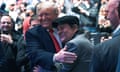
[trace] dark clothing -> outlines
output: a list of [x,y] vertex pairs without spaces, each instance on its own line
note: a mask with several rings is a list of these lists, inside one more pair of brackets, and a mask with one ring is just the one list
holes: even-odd
[[85,34],[79,34],[75,36],[73,36],[75,37],[66,43],[68,49],[67,50],[71,52],[75,52],[76,53],[78,57],[76,61],[75,62],[71,64],[63,63],[63,68],[59,71],[62,72],[88,72],[89,70],[89,65],[91,61],[91,58],[93,46],[87,38]]
[[30,67],[29,60],[26,55],[26,43],[24,39],[24,38],[23,34],[22,37],[21,35],[17,43],[17,51],[16,62],[19,69],[24,72],[30,72]]
[[[119,53],[117,66],[116,72],[120,72],[120,47],[119,49]],[[117,32],[118,33],[116,33],[112,36],[115,37],[119,35],[120,35],[120,28]]]
[[113,33],[112,37],[116,37],[116,36],[120,35],[120,28],[117,32]]
[[7,72],[6,70],[7,68],[7,64],[6,66],[7,61],[4,55],[5,55],[5,54],[2,47],[2,43],[0,41],[0,72]]
[[115,72],[118,60],[118,56],[120,47],[120,42],[119,44],[120,40],[120,35],[110,40],[104,42],[100,44],[95,46],[93,55],[92,60],[91,67],[90,65],[91,69],[90,72]]
[[53,58],[54,53],[56,52],[52,39],[50,37],[49,32],[48,34],[47,30],[40,26],[38,26],[36,27],[31,29],[26,32],[26,42],[27,50],[26,48],[28,57],[29,58],[32,64],[32,67],[38,65],[44,68],[44,69],[54,71],[56,69],[54,65]]
[[116,71],[116,72],[120,72],[120,50],[119,48],[119,53],[117,66]]
[[11,44],[4,42],[2,42],[2,48],[4,49],[5,53],[5,57],[7,58],[7,62],[8,72],[18,72],[16,64],[16,60],[17,48],[17,42],[19,38],[19,34],[17,34],[14,30],[11,35],[12,35],[13,43]]

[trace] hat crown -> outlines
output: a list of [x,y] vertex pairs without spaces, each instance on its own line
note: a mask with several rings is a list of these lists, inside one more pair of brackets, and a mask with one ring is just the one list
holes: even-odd
[[56,28],[58,25],[64,24],[68,23],[67,24],[71,25],[75,24],[79,26],[79,19],[75,16],[65,16],[58,18],[56,20],[55,19],[53,23]]

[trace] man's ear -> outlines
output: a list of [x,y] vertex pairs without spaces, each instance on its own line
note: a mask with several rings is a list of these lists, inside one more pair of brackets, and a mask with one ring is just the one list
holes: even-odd
[[77,29],[78,29],[78,25],[76,24],[74,24],[73,27]]
[[78,25],[76,24],[74,24],[73,26],[73,30],[74,28],[76,32],[78,29]]

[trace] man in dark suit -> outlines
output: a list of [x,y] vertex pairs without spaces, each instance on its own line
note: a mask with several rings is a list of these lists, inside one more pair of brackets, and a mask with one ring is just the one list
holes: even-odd
[[119,53],[117,66],[116,71],[116,72],[120,72],[120,50],[119,48]]
[[[95,46],[94,52],[93,54],[91,66],[90,65],[91,69],[90,72],[115,72],[117,67],[118,59],[119,52],[120,46],[120,42],[119,44],[120,40],[120,34],[117,35],[117,36],[110,40],[104,42],[100,44]],[[120,0],[109,0],[107,7],[107,10],[109,10],[108,13],[107,19],[108,18],[110,19],[113,24],[115,19],[117,23],[118,22],[119,25],[120,23],[120,10],[119,12],[120,6]]]
[[74,62],[74,63],[71,64],[67,63],[62,63],[62,67],[60,68],[60,72],[88,72],[89,70],[89,63],[91,62],[91,58],[93,46],[88,39],[86,35],[79,26],[79,19],[77,17],[73,16],[64,16],[60,18],[58,18],[56,19],[53,24],[56,28],[57,26],[58,32],[58,33],[63,44],[65,44],[65,47],[67,47],[67,51],[73,52],[77,54],[78,57],[77,58]]
[[[36,9],[36,13],[38,16],[38,18],[41,24],[40,25],[40,26],[35,27],[26,32],[26,42],[27,50],[27,54],[31,62],[32,67],[37,66],[35,65],[40,66],[40,71],[41,72],[55,72],[56,70],[55,63],[58,62],[73,63],[73,62],[76,58],[77,57],[75,53],[68,52],[67,53],[66,48],[61,49],[59,52],[56,52],[56,47],[53,45],[55,45],[48,31],[51,29],[53,29],[54,33],[54,35],[58,41],[59,37],[55,31],[56,31],[56,30],[52,28],[52,24],[53,20],[57,18],[58,14],[58,10],[56,6],[53,3],[49,2],[41,2],[43,3],[39,3],[36,7],[37,7]],[[39,69],[36,70],[35,68],[34,72],[39,72],[39,71],[36,71]]]

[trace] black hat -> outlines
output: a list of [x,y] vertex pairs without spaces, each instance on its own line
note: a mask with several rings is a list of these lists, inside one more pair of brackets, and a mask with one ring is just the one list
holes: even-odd
[[70,25],[74,25],[75,24],[79,26],[79,19],[75,16],[62,16],[64,17],[60,17],[54,20],[53,23],[53,27],[57,27],[58,25],[65,24],[66,23]]

